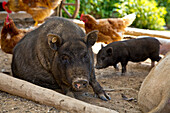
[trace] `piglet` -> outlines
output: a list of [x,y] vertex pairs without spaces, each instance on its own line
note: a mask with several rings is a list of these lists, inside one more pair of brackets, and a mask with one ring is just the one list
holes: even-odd
[[148,37],[146,38],[132,39],[123,41],[119,41],[111,43],[104,47],[98,52],[97,57],[97,61],[96,68],[99,69],[105,68],[109,66],[114,66],[116,70],[117,68],[118,70],[117,63],[119,63],[120,61],[122,68],[122,73],[123,75],[126,71],[126,66],[128,63],[128,61],[137,62],[145,61],[148,58],[150,58],[152,62],[151,68],[152,67],[154,66],[154,62],[156,61],[158,62],[161,58],[159,55],[160,43],[156,38],[150,37]]

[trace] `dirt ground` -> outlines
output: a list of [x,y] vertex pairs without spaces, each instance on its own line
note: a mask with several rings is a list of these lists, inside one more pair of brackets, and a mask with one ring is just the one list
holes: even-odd
[[[92,104],[104,107],[115,110],[121,113],[141,113],[141,112],[137,103],[137,95],[142,82],[149,72],[150,70],[150,61],[145,61],[147,62],[139,63],[135,63],[129,62],[127,68],[127,73],[123,76],[121,76],[121,68],[119,72],[116,72],[113,67],[109,67],[104,69],[96,70],[96,75],[97,79],[103,88],[107,91],[111,98],[111,100],[107,101],[103,101],[98,98],[96,98],[91,88],[89,87],[88,91],[85,93],[78,95],[78,99]],[[0,113],[36,113],[34,112],[43,113],[49,113],[47,112],[54,113],[65,113],[65,111],[59,110],[49,106],[43,105],[41,105],[35,102],[21,98],[17,96],[11,95],[5,92],[1,91],[0,92]],[[10,68],[12,55],[11,55],[4,53],[0,48],[0,72],[10,72],[11,70],[11,66]],[[2,28],[2,23],[0,27]]]
[[[100,106],[112,109],[117,111],[121,113],[140,113],[139,106],[138,108],[137,101],[137,95],[141,84],[146,75],[149,73],[150,68],[150,64],[149,62],[141,63],[143,64],[129,62],[127,71],[128,71],[125,76],[121,76],[121,72],[116,72],[113,67],[109,67],[105,69],[97,70],[96,68],[96,76],[98,81],[109,94],[112,100],[108,101],[103,101],[95,97],[90,87],[89,88],[88,92],[83,95],[78,96],[78,100],[79,99],[88,103],[94,104]],[[11,95],[7,93],[0,91],[0,113],[6,113],[31,112],[29,113],[38,112],[49,112],[54,113],[63,112],[52,107],[38,104],[29,100],[24,99],[16,96]],[[10,66],[11,62],[12,55],[7,54],[3,52],[0,49],[0,63],[1,63],[0,67],[0,71],[3,72],[10,72],[11,70]],[[126,96],[128,100],[126,100],[121,96]]]

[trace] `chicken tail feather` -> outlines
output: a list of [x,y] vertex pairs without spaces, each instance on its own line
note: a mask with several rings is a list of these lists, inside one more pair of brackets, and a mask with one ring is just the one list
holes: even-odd
[[122,18],[125,22],[125,25],[126,27],[131,25],[136,18],[136,14],[134,13],[127,15]]

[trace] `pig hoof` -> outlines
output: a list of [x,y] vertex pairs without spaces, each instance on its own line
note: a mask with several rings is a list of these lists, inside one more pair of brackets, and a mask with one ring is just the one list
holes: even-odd
[[106,101],[111,100],[111,98],[108,94],[104,93],[105,94],[98,94],[98,97],[103,100]]

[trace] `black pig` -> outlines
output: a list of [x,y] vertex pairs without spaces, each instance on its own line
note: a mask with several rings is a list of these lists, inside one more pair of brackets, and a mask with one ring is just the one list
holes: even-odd
[[92,31],[86,35],[80,27],[66,19],[57,17],[53,17],[48,20],[38,28],[27,34],[15,47],[13,53],[12,66],[12,70],[13,76],[33,83],[40,86],[52,89],[61,88],[64,94],[69,94],[75,91],[80,91],[85,88],[90,84],[95,92],[101,99],[105,100],[109,100],[110,98],[105,92],[100,85],[96,80],[94,69],[94,60],[92,51],[91,47],[93,46],[97,39],[98,31]]
[[154,65],[154,61],[158,61],[162,58],[160,56],[159,58],[159,53],[160,43],[156,38],[148,37],[147,38],[131,39],[132,40],[119,41],[108,44],[106,47],[102,47],[102,49],[98,52],[97,57],[97,61],[96,68],[98,69],[105,68],[109,66],[114,66],[116,70],[117,68],[118,70],[117,63],[119,63],[120,61],[122,68],[122,73],[123,75],[126,71],[126,66],[128,62],[128,61],[137,62],[143,61],[149,58],[151,59],[152,63],[151,67],[155,66]]

